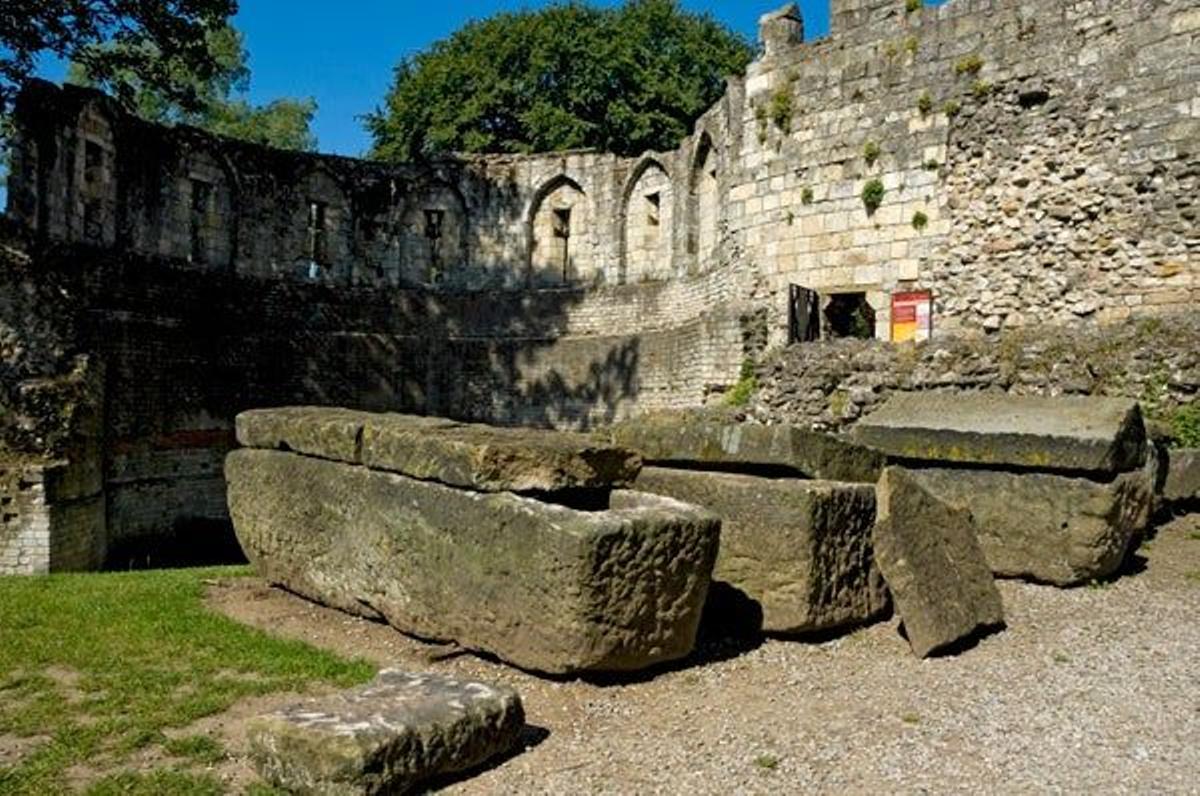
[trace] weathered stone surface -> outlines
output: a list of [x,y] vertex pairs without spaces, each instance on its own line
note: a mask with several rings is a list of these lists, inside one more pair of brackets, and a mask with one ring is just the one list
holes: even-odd
[[252,760],[265,780],[292,793],[335,795],[401,793],[435,776],[462,772],[514,747],[524,724],[523,706],[515,690],[433,674],[412,674],[393,669],[382,671],[371,684],[344,692],[308,700],[252,720],[247,730]]
[[909,471],[913,479],[943,502],[970,512],[976,525],[979,542],[995,575],[1018,577],[1059,585],[1075,585],[1113,574],[1123,562],[1133,539],[1145,529],[1153,509],[1156,461],[1152,458],[1142,469],[1120,475],[1108,483],[1043,473],[1019,474],[981,470],[922,468]]
[[361,460],[362,429],[372,413],[333,407],[292,406],[275,408],[250,410],[236,416],[236,434],[238,443],[246,447],[285,450],[337,461],[357,463]]
[[1167,470],[1162,496],[1168,502],[1184,502],[1200,500],[1200,449],[1170,449],[1167,454],[1168,459]]
[[734,465],[787,467],[806,477],[841,481],[875,483],[886,461],[881,453],[835,436],[787,425],[767,426],[718,422],[678,413],[650,413],[616,425],[612,431],[613,443],[639,451],[647,461],[655,463],[683,462]]
[[875,489],[871,485],[795,479],[772,479],[745,475],[648,467],[643,469],[635,485],[639,490],[667,496],[708,508],[722,519],[721,543],[713,578],[727,584],[761,605],[764,632],[793,633],[820,631],[865,622],[888,607],[887,591],[872,560],[871,531],[875,515]]
[[231,453],[225,462],[231,513],[243,550],[266,579],[319,602],[362,615],[384,618],[396,628],[420,637],[454,641],[467,648],[489,652],[523,668],[553,673],[633,670],[685,656],[692,648],[719,541],[719,519],[705,511],[667,498],[620,490],[610,493],[608,506],[582,511],[511,494],[466,491],[361,467],[274,451],[245,449]]
[[599,444],[586,435],[537,429],[501,428],[412,415],[368,413],[336,408],[305,407],[245,411],[237,417],[238,440],[244,447],[289,450],[325,459],[360,464],[417,478],[485,491],[549,491],[619,487],[631,483],[642,463],[634,452]]
[[395,415],[382,415],[371,418],[364,427],[362,455],[364,464],[372,468],[394,471],[416,478],[487,491],[549,492],[567,489],[591,489],[627,486],[635,479],[642,460],[635,452],[609,445],[598,445],[587,435],[537,429],[505,428]]
[[983,393],[897,393],[885,405],[855,426],[851,436],[894,457],[915,461],[934,461],[1113,474],[1139,468],[1146,460],[1147,441],[1141,413],[1135,401],[1116,398],[1012,396]]
[[888,585],[914,653],[923,658],[971,635],[980,629],[1003,623],[1002,603],[991,572],[978,543],[970,513],[950,506],[926,490],[910,471],[897,467],[888,467],[878,485],[878,518],[873,535],[876,561]]

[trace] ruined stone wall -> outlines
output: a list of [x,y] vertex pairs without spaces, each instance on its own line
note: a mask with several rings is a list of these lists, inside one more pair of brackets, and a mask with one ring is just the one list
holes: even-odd
[[[877,336],[888,339],[890,293],[915,287],[933,290],[935,332],[991,331],[1033,323],[1122,322],[1132,314],[1191,310],[1200,296],[1200,261],[1195,199],[1200,173],[1200,6],[1195,0],[1109,0],[1105,2],[958,0],[908,13],[900,0],[835,0],[832,38],[799,47],[778,47],[748,70],[737,173],[731,174],[727,210],[731,231],[763,278],[755,298],[771,306],[772,341],[784,341],[788,283],[829,292],[864,291],[876,310]],[[864,206],[862,188],[877,178],[886,192],[874,214]]]
[[[103,362],[103,492],[107,511],[102,538],[110,558],[124,556],[157,536],[193,545],[196,536],[218,538],[228,526],[222,460],[233,445],[232,419],[247,408],[292,404],[317,404],[433,414],[501,423],[586,428],[623,418],[644,407],[681,407],[699,404],[727,383],[720,363],[742,361],[751,317],[733,305],[714,307],[712,296],[723,289],[718,275],[590,290],[578,288],[534,291],[446,292],[269,280],[230,273],[201,274],[185,263],[90,249],[72,249],[40,255],[39,264],[80,306],[72,346]],[[696,313],[691,322],[674,321],[684,311]]]
[[[103,487],[108,546],[167,530],[220,525],[226,516],[221,466],[234,414],[243,408],[302,402],[416,411],[497,422],[586,427],[649,408],[691,406],[720,399],[747,357],[788,342],[791,287],[817,290],[821,307],[860,293],[874,310],[875,337],[891,337],[890,298],[913,288],[932,291],[934,335],[996,333],[1034,323],[1089,328],[1146,315],[1194,312],[1200,292],[1195,196],[1200,184],[1200,0],[957,0],[908,12],[905,0],[834,0],[831,38],[805,44],[799,13],[788,8],[763,20],[764,52],[674,151],[629,158],[591,152],[452,158],[437,163],[397,165],[279,151],[138,121],[96,92],[35,82],[18,104],[7,213],[33,240],[33,276],[0,305],[14,320],[0,328],[5,399],[31,408],[12,429],[29,441],[53,431],[62,370],[38,375],[8,365],[28,361],[22,341],[72,338],[67,350],[103,371]],[[70,299],[65,325],[45,332],[35,306],[56,306],[61,292]],[[864,187],[879,181],[879,207],[864,206]]]
[[836,432],[879,407],[893,391],[1002,392],[1017,395],[1102,395],[1126,397],[1139,401],[1149,420],[1163,422],[1165,434],[1184,407],[1194,406],[1200,389],[1200,317],[1194,313],[1165,320],[1149,316],[1118,327],[1065,329],[1044,326],[1005,330],[992,339],[946,338],[917,345],[894,346],[879,341],[839,340],[787,347],[764,359],[757,369],[758,392],[745,412],[761,423],[792,423]]
[[[266,279],[443,290],[607,286],[677,280],[724,270],[732,272],[718,301],[748,301],[767,310],[770,343],[787,342],[789,285],[817,290],[826,304],[838,293],[863,293],[874,311],[876,337],[891,337],[891,296],[915,289],[932,290],[934,334],[995,331],[1030,323],[1117,323],[1133,315],[1187,310],[1197,299],[1196,194],[1200,177],[1200,0],[957,0],[909,11],[904,0],[833,0],[831,37],[805,44],[798,12],[786,10],[763,18],[764,51],[675,151],[628,159],[592,152],[457,158],[425,165],[394,165],[267,150],[182,129],[166,130],[131,119],[94,92],[36,84],[19,111],[9,211],[47,239],[84,242],[183,261],[204,272],[226,271]],[[875,180],[883,191],[877,209],[864,205],[863,190]],[[697,316],[680,310],[674,321],[687,324]]]

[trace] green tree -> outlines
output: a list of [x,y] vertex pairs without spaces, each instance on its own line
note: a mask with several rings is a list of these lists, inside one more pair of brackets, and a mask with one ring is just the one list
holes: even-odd
[[[4,0],[0,15],[0,114],[8,111],[21,83],[33,73],[39,55],[49,54],[79,62],[98,80],[107,82],[117,74],[136,75],[141,82],[158,86],[173,102],[196,108],[195,83],[178,79],[183,75],[195,76],[201,83],[219,70],[208,47],[206,32],[219,27],[238,9],[235,0]],[[113,85],[122,100],[129,100],[131,91],[123,81]],[[98,47],[106,41],[117,46]]]
[[597,8],[577,2],[556,4],[537,11],[500,14],[485,20],[470,22],[458,32],[399,64],[383,107],[366,117],[366,125],[374,140],[373,157],[396,161],[419,159],[450,152],[531,152],[587,147],[627,154],[672,148],[689,132],[693,121],[723,94],[726,76],[741,72],[754,54],[750,44],[709,17],[681,11],[677,0],[633,0],[618,8]]
[[[312,150],[317,144],[309,126],[317,106],[313,99],[280,99],[263,106],[253,106],[243,97],[249,86],[248,56],[241,33],[227,23],[205,32],[206,47],[214,68],[200,73],[190,70],[187,64],[173,63],[164,65],[169,78],[169,83],[148,80],[132,70],[117,69],[102,78],[90,71],[88,58],[70,63],[67,82],[103,88],[126,97],[133,110],[147,120],[164,124],[189,124],[215,133],[287,149]],[[112,52],[131,48],[154,48],[147,44],[107,43],[90,48],[84,56],[90,56],[92,48]],[[192,100],[186,103],[180,102],[177,93],[167,89],[167,85],[185,87]]]

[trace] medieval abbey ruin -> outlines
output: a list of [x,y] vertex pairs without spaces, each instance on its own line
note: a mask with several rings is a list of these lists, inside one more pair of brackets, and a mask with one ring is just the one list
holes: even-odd
[[1200,296],[1200,240],[1195,197],[1200,183],[1200,8],[1194,0],[1057,1],[961,0],[910,11],[902,0],[833,0],[831,36],[805,43],[800,15],[790,7],[762,19],[762,53],[675,150],[628,159],[595,152],[460,157],[434,163],[393,165],[272,150],[137,120],[98,93],[69,86],[29,85],[17,110],[8,213],[14,227],[13,301],[38,307],[27,354],[12,369],[20,445],[37,455],[3,470],[6,521],[0,532],[0,573],[95,567],[128,541],[229,523],[221,461],[233,446],[233,417],[247,408],[288,404],[337,405],[515,424],[587,429],[653,409],[691,407],[717,400],[736,382],[745,359],[788,343],[844,334],[888,340],[986,334],[1036,323],[1068,326],[1120,324],[1140,315],[1194,313]]

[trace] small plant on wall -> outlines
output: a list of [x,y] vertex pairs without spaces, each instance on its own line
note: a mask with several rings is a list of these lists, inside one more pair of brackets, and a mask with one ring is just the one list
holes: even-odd
[[801,196],[801,201],[803,205],[811,205],[814,200],[814,193],[811,187],[806,186],[802,189]]
[[961,108],[958,102],[953,100],[947,100],[942,107],[942,111],[948,118],[953,118],[959,115]]
[[881,149],[878,143],[874,141],[869,141],[864,145],[863,156],[868,166],[873,166],[879,158],[881,153]]
[[862,191],[861,197],[868,214],[871,215],[875,213],[881,205],[886,191],[882,181],[878,179],[872,179],[865,184]]
[[927,116],[932,112],[933,106],[933,100],[929,92],[925,91],[919,96],[917,103],[917,107],[922,117]]
[[912,226],[916,231],[921,232],[927,228],[929,221],[928,217],[923,211],[916,211],[913,216],[912,221]]
[[781,87],[774,92],[770,99],[769,114],[771,120],[779,130],[785,133],[790,132],[792,119],[794,111],[794,105],[790,85]]
[[983,59],[977,54],[971,54],[960,59],[956,63],[954,68],[956,75],[976,75],[982,70],[984,63]]
[[923,0],[905,0],[905,10],[907,14],[915,13],[921,9],[924,4]]

